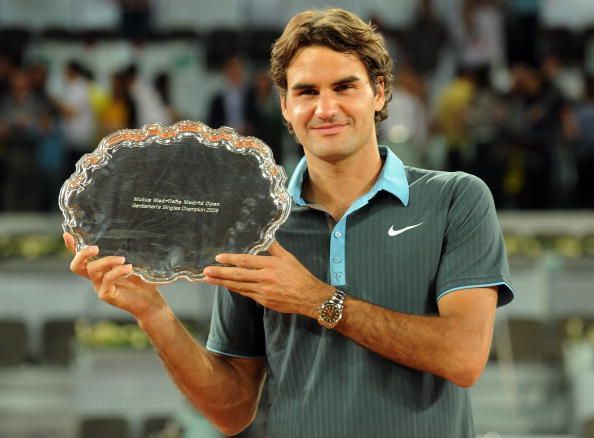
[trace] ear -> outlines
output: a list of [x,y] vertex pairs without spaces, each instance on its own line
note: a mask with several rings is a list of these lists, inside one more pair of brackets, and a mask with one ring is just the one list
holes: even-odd
[[385,79],[383,76],[379,76],[376,81],[375,86],[375,112],[380,111],[384,107],[385,101]]

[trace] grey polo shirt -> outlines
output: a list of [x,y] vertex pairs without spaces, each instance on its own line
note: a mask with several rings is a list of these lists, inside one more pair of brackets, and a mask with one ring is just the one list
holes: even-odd
[[[509,302],[513,296],[504,245],[491,194],[482,180],[468,174],[440,172],[407,167],[387,148],[380,147],[384,163],[380,176],[370,191],[355,202],[342,219],[335,223],[325,212],[307,204],[300,194],[306,170],[305,158],[299,163],[288,186],[295,205],[288,220],[277,232],[277,240],[319,278],[340,288],[350,295],[395,311],[421,315],[438,315],[438,299],[453,291],[476,287],[499,286],[498,306]],[[233,357],[266,357],[269,395],[267,420],[269,437],[404,437],[475,437],[468,391],[440,377],[403,366],[378,355],[334,331],[322,328],[316,321],[302,316],[275,312],[237,294],[219,288],[217,292],[207,349]]]

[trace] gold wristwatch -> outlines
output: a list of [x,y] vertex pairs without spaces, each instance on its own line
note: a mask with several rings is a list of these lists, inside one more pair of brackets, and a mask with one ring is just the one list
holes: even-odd
[[342,318],[344,306],[344,302],[346,298],[346,295],[343,291],[336,289],[332,297],[320,305],[318,309],[318,323],[323,326],[329,329],[333,329],[339,323]]

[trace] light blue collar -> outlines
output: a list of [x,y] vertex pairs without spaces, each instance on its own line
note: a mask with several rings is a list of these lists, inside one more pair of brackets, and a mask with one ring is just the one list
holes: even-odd
[[[384,164],[379,176],[374,185],[364,197],[368,200],[381,190],[386,191],[399,198],[403,205],[407,206],[409,201],[409,186],[406,177],[402,161],[388,148],[384,146],[379,146],[380,155],[384,160]],[[302,197],[302,186],[305,175],[307,171],[307,163],[305,155],[299,162],[293,172],[288,185],[288,191],[297,206],[306,206],[307,202]]]

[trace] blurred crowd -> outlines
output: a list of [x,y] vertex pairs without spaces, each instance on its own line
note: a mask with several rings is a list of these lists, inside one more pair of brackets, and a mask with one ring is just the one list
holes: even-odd
[[[159,72],[150,82],[139,75],[138,67],[132,64],[111,74],[111,88],[106,90],[95,81],[93,72],[76,60],[69,61],[64,68],[64,91],[61,96],[51,96],[47,91],[47,69],[43,64],[21,65],[12,63],[10,57],[0,54],[0,183],[2,195],[0,211],[52,211],[57,209],[57,198],[60,186],[74,171],[76,163],[83,154],[92,151],[104,136],[120,129],[141,127],[149,123],[159,123],[165,126],[186,118],[178,113],[171,102],[170,77],[167,72]],[[256,73],[248,83],[245,62],[237,57],[231,57],[224,63],[223,72],[226,82],[222,90],[213,95],[205,122],[214,127],[232,125],[241,135],[255,135],[271,146],[277,162],[282,162],[281,146],[284,129],[276,95],[273,91],[272,83],[265,72]]]
[[[371,18],[384,34],[395,59],[395,83],[389,118],[380,126],[380,142],[389,145],[408,164],[432,168],[469,171],[482,178],[492,190],[498,208],[544,209],[553,208],[594,208],[594,73],[587,68],[594,62],[594,34],[582,31],[578,39],[574,30],[543,28],[538,17],[539,0],[463,0],[458,18],[453,22],[439,15],[430,0],[420,0],[416,14],[405,28],[392,29],[378,17]],[[62,182],[74,169],[74,164],[83,153],[92,151],[102,137],[116,130],[156,122],[166,125],[186,117],[177,112],[170,91],[172,79],[166,70],[149,80],[132,64],[112,74],[110,88],[98,86],[92,71],[74,58],[64,68],[65,94],[55,97],[47,92],[47,69],[42,63],[24,64],[22,54],[0,53],[0,211],[49,211],[57,209],[57,193]],[[276,94],[265,71],[254,68],[249,59],[231,55],[220,70],[226,84],[212,97],[203,120],[213,127],[232,126],[242,134],[258,136],[271,146],[278,162],[283,164],[284,128]]]
[[[411,162],[422,166],[472,172],[486,181],[493,193],[498,208],[546,209],[553,208],[594,208],[594,197],[591,189],[594,170],[594,71],[587,71],[587,46],[594,46],[594,34],[586,31],[579,34],[570,29],[544,29],[539,22],[539,1],[464,0],[458,22],[445,24],[435,12],[430,1],[423,0],[413,21],[405,31],[395,37],[396,78],[389,119],[385,124],[381,136]],[[450,68],[451,75],[443,74],[443,67]],[[449,60],[443,61],[443,52],[450,54]]]
[[62,183],[74,170],[75,164],[84,153],[92,151],[102,137],[116,130],[155,122],[168,125],[178,118],[170,104],[168,75],[162,72],[156,76],[152,85],[138,79],[138,68],[132,64],[120,71],[114,72],[111,79],[111,91],[106,91],[94,81],[93,73],[76,60],[69,61],[64,68],[64,96],[51,96],[47,91],[47,70],[43,64],[21,65],[11,63],[10,57],[0,55],[0,153],[2,200],[0,211],[49,211],[57,209],[57,194]]

